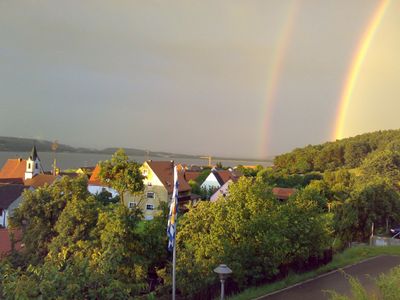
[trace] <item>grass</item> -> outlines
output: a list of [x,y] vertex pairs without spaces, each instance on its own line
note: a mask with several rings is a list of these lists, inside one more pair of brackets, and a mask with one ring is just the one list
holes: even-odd
[[257,287],[253,287],[245,290],[239,294],[237,294],[228,298],[230,300],[242,300],[253,299],[264,295],[284,288],[328,272],[334,270],[356,263],[369,258],[381,255],[400,255],[400,247],[398,246],[378,247],[360,246],[347,249],[345,251],[334,256],[331,262],[315,270],[309,272],[297,274],[295,273],[290,273],[285,279],[269,284]]

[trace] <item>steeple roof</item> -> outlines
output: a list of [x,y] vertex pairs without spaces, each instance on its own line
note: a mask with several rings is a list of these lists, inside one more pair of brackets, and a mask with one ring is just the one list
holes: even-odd
[[30,159],[34,161],[36,161],[37,157],[38,158],[36,146],[34,145],[31,152]]

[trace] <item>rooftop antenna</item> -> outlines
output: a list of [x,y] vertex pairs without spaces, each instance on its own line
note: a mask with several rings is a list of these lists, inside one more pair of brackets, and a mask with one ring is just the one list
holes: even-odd
[[54,157],[53,165],[53,175],[56,175],[57,174],[56,157],[56,151],[59,145],[58,142],[58,140],[56,140],[52,143],[51,148],[53,152],[53,159]]

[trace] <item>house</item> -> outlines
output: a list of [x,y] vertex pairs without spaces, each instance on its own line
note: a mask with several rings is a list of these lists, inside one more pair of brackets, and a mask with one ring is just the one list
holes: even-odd
[[93,173],[96,167],[80,167],[76,170],[76,174],[82,174],[87,175],[90,179],[90,177]]
[[[0,228],[0,259],[8,254],[12,251],[14,247],[14,250],[19,251],[23,246],[22,242],[21,244],[22,232],[19,230],[9,230],[4,228]],[[13,246],[13,242],[15,242],[15,243]]]
[[291,188],[286,188],[274,187],[272,190],[272,191],[274,195],[278,200],[285,201],[292,195],[297,192],[297,189]]
[[[174,174],[174,161],[154,161],[150,160],[144,162],[141,168],[142,173],[145,178],[144,183],[145,188],[143,194],[139,195],[129,195],[124,198],[128,207],[132,207],[139,206],[143,212],[145,219],[150,220],[159,212],[158,208],[162,202],[169,203],[173,192]],[[184,178],[184,171],[179,171],[178,176],[179,185],[178,192],[178,205],[181,207],[195,199],[191,196],[191,188]]]
[[0,227],[8,227],[8,217],[12,214],[13,210],[17,207],[21,201],[22,197],[22,192],[27,188],[23,185],[17,184],[0,184]]
[[235,182],[231,179],[230,179],[225,183],[216,191],[211,195],[210,200],[211,202],[215,202],[221,197],[225,197],[228,195],[229,187],[230,185],[234,183]]
[[51,174],[39,174],[29,179],[27,179],[24,181],[24,185],[30,187],[37,188],[42,187],[46,185],[50,185],[54,183],[59,177]]
[[47,184],[50,185],[59,177],[49,174],[45,174],[39,157],[37,153],[36,146],[33,146],[30,156],[26,160],[21,158],[13,159],[8,159],[0,171],[0,226],[7,227],[8,217],[12,215],[12,211],[18,206],[22,199],[22,191],[28,188],[33,189],[41,187]]
[[200,188],[208,190],[218,189],[231,179],[231,180],[236,181],[242,175],[237,172],[233,170],[222,170],[212,169],[209,175],[208,176],[200,186]]
[[100,174],[100,165],[96,165],[95,169],[94,169],[92,174],[89,179],[88,184],[88,191],[92,194],[98,194],[104,191],[107,191],[114,197],[118,195],[118,192],[105,183],[101,181],[99,174]]
[[184,170],[183,173],[185,181],[188,182],[192,180],[193,181],[194,181],[200,176],[201,172],[198,171]]
[[27,160],[21,158],[13,159],[8,159],[0,171],[0,179],[13,180],[20,180],[24,181],[40,174],[44,174],[44,173],[39,156],[37,155],[37,151],[36,146],[33,146],[30,156]]

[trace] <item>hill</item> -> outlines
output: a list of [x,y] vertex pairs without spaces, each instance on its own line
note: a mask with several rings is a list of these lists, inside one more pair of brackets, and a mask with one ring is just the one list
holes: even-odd
[[297,148],[290,152],[275,157],[274,164],[278,169],[284,169],[291,173],[305,173],[313,171],[318,171],[322,172],[328,170],[336,170],[342,168],[355,168],[359,167],[365,158],[372,153],[385,150],[400,151],[400,129],[395,130],[390,130],[380,131],[358,135],[353,137],[317,145],[309,145],[303,148]]
[[[28,152],[35,143],[39,151],[44,152],[51,152],[53,142],[46,140],[41,140],[28,138],[6,137],[0,137],[0,151],[9,151]],[[153,151],[131,148],[123,148],[128,155],[145,157],[146,155],[150,157],[158,157],[164,159],[180,158],[189,159],[198,159],[200,155],[191,155],[179,153],[173,153],[161,151]],[[83,153],[112,154],[119,148],[116,147],[111,147],[103,149],[86,148],[80,147],[75,147],[64,144],[58,144],[57,152]],[[224,160],[251,161],[259,163],[261,160],[245,158],[235,158],[213,157],[213,161]]]

